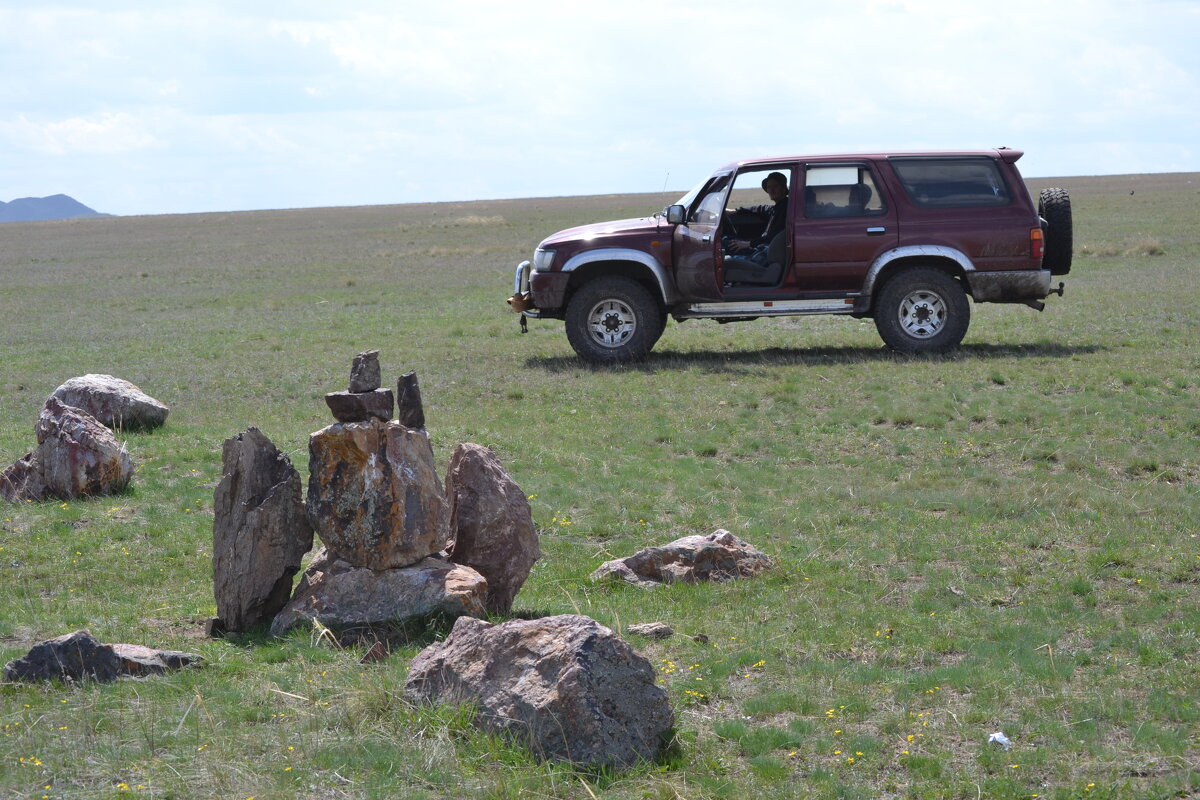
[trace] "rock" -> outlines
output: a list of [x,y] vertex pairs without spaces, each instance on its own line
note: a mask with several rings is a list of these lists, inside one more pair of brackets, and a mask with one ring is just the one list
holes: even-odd
[[91,678],[100,681],[112,681],[122,677],[145,677],[184,667],[202,659],[199,655],[175,651],[162,651],[139,645],[125,644],[102,644],[85,630],[37,643],[24,658],[9,662],[4,669],[5,681],[80,680]]
[[394,395],[390,389],[378,389],[364,393],[338,392],[326,394],[325,400],[335,419],[341,422],[363,422],[373,418],[388,422],[392,417],[394,406]]
[[167,406],[143,392],[139,387],[125,380],[110,375],[89,374],[70,379],[55,389],[51,396],[58,399],[64,404],[82,409],[110,428],[138,429],[149,430],[160,426],[165,423],[169,410]]
[[487,579],[489,592],[486,605],[489,612],[506,615],[511,609],[513,600],[540,554],[539,542],[526,495],[504,470],[495,454],[488,448],[475,444],[460,444],[452,456],[446,478],[446,494],[450,511],[451,561],[473,567]]
[[591,576],[593,580],[609,579],[625,581],[639,586],[650,587],[672,582],[717,581],[755,576],[771,566],[769,557],[728,531],[720,529],[706,536],[687,536],[663,546],[646,548],[626,558],[605,562]]
[[214,629],[236,634],[271,619],[283,608],[291,594],[293,576],[299,571],[303,557],[313,546],[313,533],[302,497],[302,480],[287,456],[256,428],[252,428],[225,441],[223,449],[223,476],[214,493],[213,550],[214,591],[219,621]]
[[326,549],[316,555],[297,588],[294,597],[271,624],[271,635],[281,636],[294,627],[316,620],[326,627],[337,630],[348,630],[397,625],[436,614],[452,618],[464,615],[481,616],[485,613],[483,603],[488,588],[485,579],[472,569],[431,557],[407,567],[377,571],[352,565],[336,558]]
[[36,427],[38,446],[32,455],[33,464],[46,488],[45,494],[63,499],[110,494],[123,490],[132,478],[134,465],[127,451],[110,430],[85,411],[65,405],[52,396],[43,408]]
[[627,632],[631,634],[639,635],[654,639],[664,639],[673,636],[675,632],[670,626],[665,623],[659,622],[634,624],[627,627]]
[[349,389],[350,393],[360,393],[373,392],[381,387],[381,371],[378,358],[379,350],[371,350],[356,355],[353,360]]
[[415,371],[404,374],[398,381],[397,388],[397,399],[398,405],[397,418],[401,423],[410,428],[423,430],[426,425],[421,394],[417,377]]
[[424,650],[411,663],[404,692],[409,701],[472,706],[476,724],[485,729],[510,734],[524,741],[538,757],[564,760],[588,767],[626,766],[656,758],[674,722],[666,691],[655,684],[655,674],[649,662],[609,629],[584,616],[566,615],[530,620],[515,620],[496,625],[465,617],[457,621],[447,639]]
[[0,472],[0,499],[15,503],[44,500],[47,495],[47,488],[40,472],[34,453],[30,452],[9,467]]
[[413,564],[445,546],[448,535],[448,508],[442,484],[435,468],[432,448],[426,435],[394,422],[373,421],[335,424],[310,435],[310,473],[307,510],[316,533],[335,556],[354,565],[380,570]]

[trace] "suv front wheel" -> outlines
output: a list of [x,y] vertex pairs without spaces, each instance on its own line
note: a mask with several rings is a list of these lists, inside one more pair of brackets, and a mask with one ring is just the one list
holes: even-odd
[[636,281],[620,276],[609,276],[591,280],[575,292],[568,304],[565,317],[566,333],[572,348],[586,362],[601,364],[626,363],[644,358],[662,334],[666,321],[665,314],[648,290]]
[[886,282],[876,303],[874,318],[878,332],[885,344],[894,350],[909,354],[945,352],[959,346],[966,333],[970,318],[970,307],[960,282],[946,273],[933,268],[911,268],[903,271]]

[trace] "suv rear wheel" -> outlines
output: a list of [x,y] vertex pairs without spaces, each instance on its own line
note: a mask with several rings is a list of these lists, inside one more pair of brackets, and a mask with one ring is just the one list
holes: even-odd
[[896,275],[885,284],[877,300],[874,315],[876,327],[884,343],[893,350],[910,354],[945,352],[958,346],[964,337],[970,321],[970,307],[960,282],[946,273],[933,268],[910,268]]
[[590,281],[577,290],[568,304],[565,319],[567,337],[573,349],[586,362],[601,364],[626,363],[644,358],[662,334],[666,323],[665,314],[648,290],[634,280],[619,276],[607,276]]

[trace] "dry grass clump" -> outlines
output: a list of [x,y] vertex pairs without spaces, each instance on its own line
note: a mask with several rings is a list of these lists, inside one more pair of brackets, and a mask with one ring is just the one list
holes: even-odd
[[1103,258],[1113,258],[1123,256],[1162,256],[1167,253],[1160,240],[1151,238],[1145,238],[1127,246],[1122,246],[1109,244],[1093,245],[1083,245],[1080,249],[1080,255]]

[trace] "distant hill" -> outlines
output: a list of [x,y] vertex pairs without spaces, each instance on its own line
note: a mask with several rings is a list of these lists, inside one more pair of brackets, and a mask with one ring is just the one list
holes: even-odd
[[20,198],[7,203],[0,201],[0,222],[22,222],[67,219],[82,217],[111,216],[96,211],[64,194],[59,194],[42,198]]

